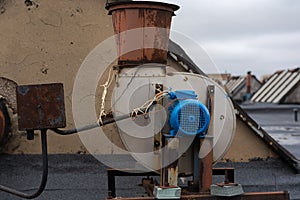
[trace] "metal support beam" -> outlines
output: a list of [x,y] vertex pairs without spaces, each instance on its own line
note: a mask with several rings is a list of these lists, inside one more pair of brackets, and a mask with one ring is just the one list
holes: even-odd
[[225,180],[224,182],[234,183],[235,176],[234,175],[234,168],[213,168],[213,175],[225,175]]
[[210,190],[210,186],[212,185],[212,181],[213,157],[213,137],[207,135],[205,139],[201,139],[200,144],[201,142],[200,147],[201,147],[200,154],[202,149],[207,152],[207,155],[200,159],[200,175],[199,192],[209,192]]
[[108,183],[108,197],[111,198],[115,198],[116,196],[115,178],[115,176],[159,176],[159,173],[151,171],[152,172],[140,172],[135,170],[127,169],[107,169]]
[[[116,196],[115,176],[145,176],[149,177],[154,176],[160,176],[160,174],[156,172],[140,172],[135,170],[129,169],[107,169],[108,183],[108,198],[115,198]],[[230,181],[228,182],[234,182],[234,168],[213,168],[212,173],[212,175],[225,175],[225,179],[227,179]]]

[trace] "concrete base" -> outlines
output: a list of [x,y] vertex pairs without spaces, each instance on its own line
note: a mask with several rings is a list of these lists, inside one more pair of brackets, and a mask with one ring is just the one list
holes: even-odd
[[211,185],[211,195],[225,197],[229,197],[236,196],[244,194],[244,192],[242,186],[239,184],[235,184],[237,185],[221,185],[223,186],[217,185]]
[[158,199],[180,199],[181,197],[181,188],[179,187],[169,187],[171,188],[162,187],[164,188],[156,186],[155,185],[153,193],[155,198]]

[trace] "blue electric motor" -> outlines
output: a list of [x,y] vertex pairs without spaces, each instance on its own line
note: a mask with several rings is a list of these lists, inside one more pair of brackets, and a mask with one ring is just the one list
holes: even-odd
[[175,136],[179,132],[188,135],[193,135],[191,136],[199,135],[199,137],[204,137],[209,126],[210,120],[210,115],[208,109],[202,103],[197,100],[197,96],[194,91],[186,90],[179,90],[181,91],[171,92],[170,95],[170,99],[177,99],[173,105],[169,107],[170,115],[169,123],[171,128],[170,135]]

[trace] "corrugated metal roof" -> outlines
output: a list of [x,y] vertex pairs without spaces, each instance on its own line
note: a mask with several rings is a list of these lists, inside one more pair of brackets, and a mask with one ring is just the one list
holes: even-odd
[[[241,98],[241,92],[242,94],[246,93],[246,76],[234,76],[230,78],[230,79],[225,85],[226,91],[236,100]],[[251,89],[252,93],[257,91],[257,90],[261,85],[260,81],[253,75],[251,77]]]
[[300,68],[295,68],[297,69],[280,71],[274,73],[270,78],[255,94],[251,99],[251,101],[256,102],[278,103],[290,92],[290,90],[298,84],[300,80]]
[[243,76],[234,76],[236,77],[232,77],[225,85],[226,88],[228,93],[230,94],[234,93],[234,92],[242,83],[244,86],[246,78]]

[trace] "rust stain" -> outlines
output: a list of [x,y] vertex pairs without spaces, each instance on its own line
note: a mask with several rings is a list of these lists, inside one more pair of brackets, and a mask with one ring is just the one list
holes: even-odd
[[173,167],[169,167],[168,170],[168,180],[169,186],[177,186],[178,182],[178,167],[177,165]]
[[201,146],[204,145],[208,145],[208,148],[211,149],[207,155],[203,158],[200,161],[200,176],[201,178],[199,187],[199,191],[202,192],[208,192],[210,191],[210,187],[212,183],[212,177],[213,159],[213,152],[212,148],[213,144],[213,137],[206,137],[206,139],[202,139],[201,142]]
[[54,84],[30,85],[17,86],[17,96],[18,116],[18,120],[19,130],[36,130],[41,129],[62,128],[66,126],[65,110],[64,103],[64,96],[63,85],[59,83],[52,83]]

